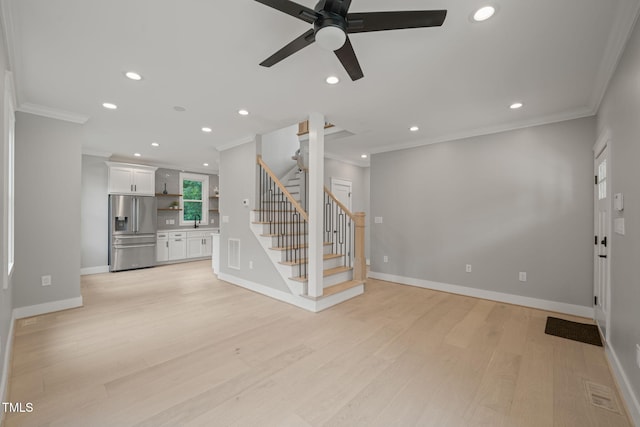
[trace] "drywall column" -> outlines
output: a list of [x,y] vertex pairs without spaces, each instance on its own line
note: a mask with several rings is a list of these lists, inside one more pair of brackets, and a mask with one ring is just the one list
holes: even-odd
[[309,218],[309,258],[308,285],[308,296],[317,297],[323,295],[323,230],[324,170],[324,115],[317,113],[310,113],[309,118],[309,204],[308,210]]

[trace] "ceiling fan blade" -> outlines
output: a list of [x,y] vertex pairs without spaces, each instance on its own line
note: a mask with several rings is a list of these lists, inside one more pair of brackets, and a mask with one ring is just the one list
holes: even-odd
[[433,10],[431,11],[403,11],[379,12],[351,13],[347,14],[347,23],[348,21],[347,33],[358,33],[402,29],[441,26],[446,18],[447,10]]
[[254,0],[260,3],[278,10],[282,12],[309,23],[314,23],[319,16],[318,12],[304,6],[288,0]]
[[355,81],[365,76],[364,75],[354,51],[351,43],[348,37],[347,38],[344,45],[339,49],[334,52],[346,70],[353,81]]
[[310,29],[299,37],[295,39],[284,47],[268,58],[259,65],[266,67],[270,67],[311,44],[315,41],[315,37],[314,30]]

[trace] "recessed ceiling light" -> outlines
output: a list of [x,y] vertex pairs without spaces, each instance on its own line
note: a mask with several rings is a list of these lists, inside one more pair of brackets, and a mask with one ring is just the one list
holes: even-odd
[[117,105],[111,103],[106,102],[102,104],[104,108],[108,109],[112,109],[113,110],[117,109]]
[[160,144],[156,142],[152,142],[151,145],[154,147],[159,147],[160,145]]
[[494,15],[496,9],[492,6],[484,6],[476,11],[473,16],[473,20],[477,22],[481,22],[486,20],[490,18]]
[[238,114],[243,115],[241,116],[245,116],[249,115],[249,112],[248,111],[244,109],[240,109],[238,112]]
[[203,163],[203,166],[207,167],[210,165],[207,163]]
[[138,81],[142,79],[142,76],[139,74],[135,72],[131,71],[127,72],[125,74],[126,77],[132,80]]
[[141,154],[139,153],[134,153],[134,156],[137,157],[141,157]]
[[417,126],[413,126],[408,129],[412,132],[417,132],[419,129],[419,127]]
[[523,103],[519,102],[516,102],[510,105],[510,109],[514,109],[513,110],[522,108],[523,107]]
[[202,131],[206,133],[208,133],[212,132],[212,129],[208,127],[202,127]]
[[331,85],[335,85],[336,84],[340,81],[338,77],[334,76],[330,76],[326,78],[326,83]]
[[368,158],[368,155],[366,154],[363,154],[362,153],[361,158],[365,159]]

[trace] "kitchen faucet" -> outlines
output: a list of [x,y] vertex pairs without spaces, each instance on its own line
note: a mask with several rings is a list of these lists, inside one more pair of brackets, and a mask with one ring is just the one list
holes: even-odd
[[201,215],[195,214],[194,219],[194,228],[198,228],[198,227],[201,222],[201,220],[200,216]]

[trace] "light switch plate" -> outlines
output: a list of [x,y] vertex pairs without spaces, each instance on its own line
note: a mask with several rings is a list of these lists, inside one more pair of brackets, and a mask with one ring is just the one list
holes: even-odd
[[374,220],[374,222],[378,224],[383,223],[383,217],[375,217]]
[[614,229],[615,233],[621,235],[625,235],[625,223],[624,218],[618,218],[614,219]]
[[519,281],[524,282],[528,281],[527,280],[527,273],[525,272],[519,272]]
[[225,223],[229,223],[229,216],[223,216],[222,218],[222,222]]

